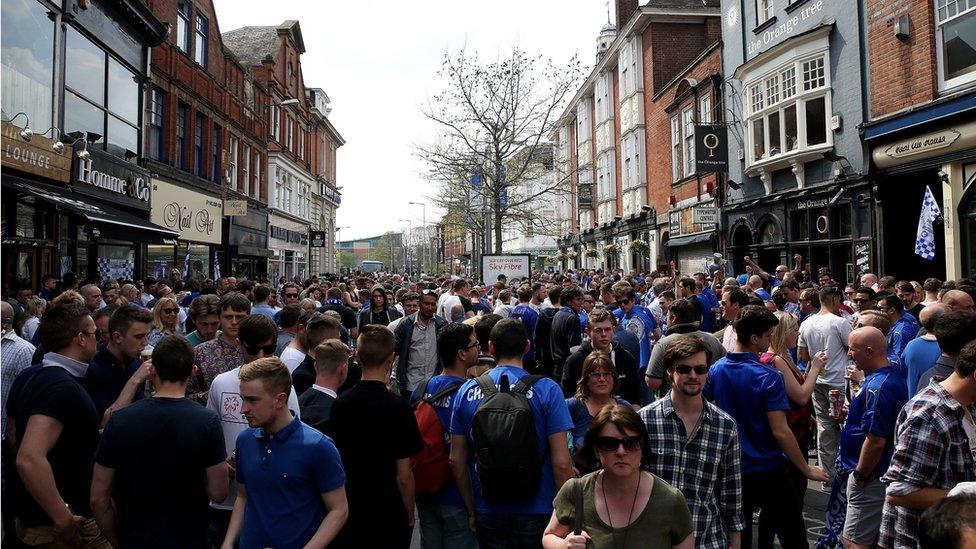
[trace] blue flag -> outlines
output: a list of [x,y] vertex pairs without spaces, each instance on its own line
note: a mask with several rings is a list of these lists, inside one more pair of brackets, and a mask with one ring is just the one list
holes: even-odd
[[183,278],[186,279],[188,276],[189,269],[190,253],[190,245],[191,244],[187,243],[187,247],[184,259],[184,267],[182,273]]
[[939,207],[929,187],[926,185],[925,193],[921,209],[915,246],[915,253],[921,257],[930,261],[935,258],[935,240],[934,236],[933,223],[941,214]]

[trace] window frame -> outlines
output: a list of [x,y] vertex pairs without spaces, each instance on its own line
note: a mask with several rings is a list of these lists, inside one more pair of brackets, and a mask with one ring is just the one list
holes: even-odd
[[592,122],[589,98],[582,99],[577,107],[577,146],[592,140]]
[[[940,9],[945,8],[951,3],[958,0],[933,0],[934,7],[933,12],[935,31],[936,66],[938,83],[938,90],[942,92],[967,85],[976,82],[976,71],[950,78],[946,78],[945,69],[945,54],[943,42],[943,27],[949,23],[969,17],[976,17],[976,3],[962,11],[940,20]],[[940,8],[939,3],[946,1],[946,5]]]
[[222,129],[220,125],[215,122],[212,126],[211,149],[211,180],[218,185],[221,183],[221,171],[222,133]]
[[681,134],[681,124],[680,113],[671,116],[670,121],[671,151],[672,177],[672,182],[676,182],[683,178],[683,156],[682,154],[683,142]]
[[695,125],[695,104],[690,104],[681,109],[682,151],[683,172],[685,177],[692,175],[696,172],[695,163],[694,131]]
[[189,2],[181,1],[177,3],[177,24],[176,41],[177,49],[189,56],[192,48],[191,28],[192,10]]
[[150,90],[150,99],[148,107],[148,115],[147,125],[149,129],[147,137],[148,139],[147,155],[150,159],[161,162],[165,161],[166,113],[166,101],[167,93],[163,90],[154,86]]
[[250,195],[251,193],[251,180],[250,176],[251,172],[250,168],[251,152],[250,146],[245,142],[242,147],[242,156],[241,160],[242,174],[242,183],[244,187],[244,191],[243,194]]
[[596,111],[596,123],[598,127],[611,119],[612,115],[613,109],[610,103],[610,89],[612,86],[609,70],[599,74],[595,84],[594,99]]
[[757,27],[762,25],[773,18],[775,10],[775,0],[756,0],[755,4],[757,21],[756,23]]
[[228,155],[229,160],[228,165],[228,184],[233,190],[238,190],[238,176],[237,172],[238,162],[238,139],[235,135],[230,134],[228,141],[229,154]]
[[194,173],[200,177],[206,177],[206,169],[205,155],[206,145],[204,137],[204,129],[206,125],[206,117],[197,110],[194,122]]
[[[744,82],[743,88],[748,96],[744,104],[746,110],[744,118],[746,150],[746,170],[810,152],[828,149],[834,145],[834,135],[829,123],[832,113],[832,88],[829,53],[825,47],[790,59]],[[806,103],[824,99],[825,135],[826,141],[811,145],[807,141]],[[788,148],[786,111],[791,107],[795,107],[796,143],[793,149]],[[779,152],[770,155],[770,117],[774,113],[778,118],[778,136]],[[762,118],[763,138],[762,156],[757,158],[755,122]],[[820,70],[816,73],[804,72],[805,64],[818,61]],[[806,74],[813,74],[820,84],[814,87],[807,87]],[[771,95],[777,99],[772,103],[768,100]],[[769,85],[775,79],[775,86]]]
[[186,126],[189,118],[189,105],[178,99],[175,136],[176,134],[176,166],[180,169],[185,171],[188,169],[187,160]]
[[194,52],[193,57],[195,62],[203,68],[207,68],[208,64],[209,26],[209,21],[198,9],[193,27],[194,29]]

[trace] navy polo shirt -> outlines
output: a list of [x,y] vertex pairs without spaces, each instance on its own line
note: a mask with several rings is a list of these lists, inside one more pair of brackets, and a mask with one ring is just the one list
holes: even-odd
[[909,398],[905,380],[899,374],[893,364],[873,372],[867,376],[861,386],[860,392],[851,400],[847,417],[841,436],[839,454],[839,468],[843,471],[852,471],[857,465],[863,444],[868,433],[885,439],[885,447],[877,464],[869,476],[873,478],[880,477],[888,468],[894,449],[895,424],[900,411]]
[[[141,365],[141,361],[137,358],[126,364],[121,362],[104,346],[100,345],[88,368],[85,378],[85,386],[95,405],[100,419],[108,407],[117,400],[128,381]],[[140,400],[144,397],[144,386],[140,386],[136,391],[133,402]]]
[[778,444],[773,436],[766,413],[773,411],[787,411],[790,407],[782,374],[777,370],[761,364],[756,353],[729,353],[724,357],[715,362],[710,369],[703,391],[705,398],[713,402],[734,419],[737,425],[742,449],[742,474],[772,471],[779,466],[784,458]]
[[314,535],[327,513],[321,495],[345,485],[345,475],[339,454],[332,440],[315,429],[294,418],[286,427],[272,435],[259,428],[250,428],[240,433],[236,443],[236,480],[246,487],[247,501],[239,543],[242,549],[273,547],[280,549],[304,546]]

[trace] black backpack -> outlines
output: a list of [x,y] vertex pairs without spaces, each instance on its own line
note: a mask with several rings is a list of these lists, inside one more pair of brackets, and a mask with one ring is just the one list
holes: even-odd
[[533,413],[527,395],[532,386],[544,376],[528,375],[519,380],[514,388],[510,388],[507,374],[502,376],[498,390],[487,373],[475,378],[483,394],[483,398],[474,414],[472,422],[473,453],[483,499],[490,503],[524,502],[537,496],[541,480],[542,466]]

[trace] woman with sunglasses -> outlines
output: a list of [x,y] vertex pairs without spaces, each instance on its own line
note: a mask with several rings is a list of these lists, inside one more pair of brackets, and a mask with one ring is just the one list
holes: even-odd
[[178,334],[182,334],[183,331],[179,324],[179,314],[180,310],[175,298],[168,297],[158,299],[153,309],[153,321],[151,326],[151,330],[148,335],[148,345],[155,346],[165,335]]
[[[610,404],[599,411],[586,434],[582,454],[595,465],[602,468],[579,479],[571,479],[562,486],[554,501],[554,510],[543,537],[543,547],[548,548],[582,548],[587,546],[599,548],[693,548],[695,540],[690,512],[681,492],[657,476],[642,470],[650,461],[649,441],[645,425],[630,406]],[[575,489],[578,481],[582,490],[582,520],[576,521]],[[579,535],[573,532],[574,523],[581,527]]]
[[[610,356],[600,351],[593,351],[584,359],[581,376],[578,382],[575,396],[565,400],[575,426],[569,435],[570,455],[576,454],[583,446],[585,436],[596,415],[608,404],[617,404],[632,406],[625,400],[616,396],[618,381],[616,368]],[[586,459],[578,460],[576,466],[581,471],[589,472],[593,470]]]

